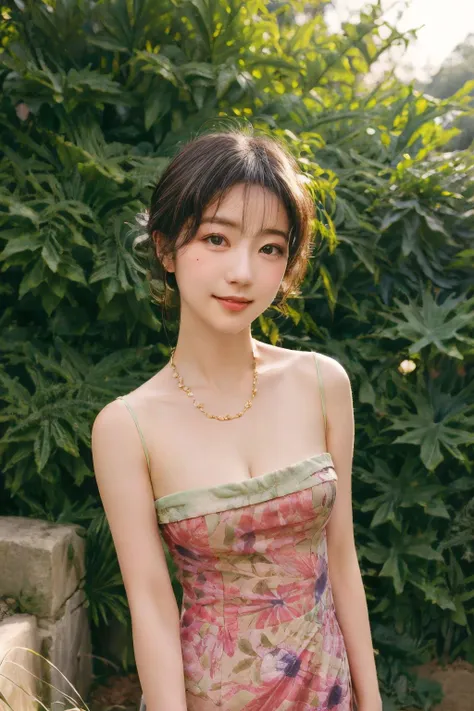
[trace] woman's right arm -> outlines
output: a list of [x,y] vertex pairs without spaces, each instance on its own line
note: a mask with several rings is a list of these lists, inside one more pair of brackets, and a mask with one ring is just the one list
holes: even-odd
[[95,477],[116,550],[130,610],[134,653],[147,711],[186,711],[182,655],[179,628],[179,612],[170,579],[157,521],[153,492],[141,443],[134,423],[121,401],[113,401],[104,407],[97,416],[92,427],[92,452]]

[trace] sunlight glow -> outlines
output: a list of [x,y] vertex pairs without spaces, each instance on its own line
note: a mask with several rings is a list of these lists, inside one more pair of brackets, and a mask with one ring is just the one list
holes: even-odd
[[[392,54],[398,66],[397,74],[403,79],[413,77],[420,79],[426,79],[437,72],[443,62],[460,43],[470,34],[474,34],[474,0],[434,0],[382,0],[382,6],[387,9],[386,18],[393,23],[402,31],[419,28],[417,40],[412,42],[407,51],[400,49]],[[331,29],[337,31],[341,24],[370,3],[365,0],[333,0],[326,12],[326,18]],[[402,16],[397,22],[397,14],[404,9]]]

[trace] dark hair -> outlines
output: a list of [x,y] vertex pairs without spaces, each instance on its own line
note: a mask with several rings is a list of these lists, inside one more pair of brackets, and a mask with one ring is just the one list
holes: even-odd
[[153,192],[149,211],[141,217],[147,232],[146,245],[151,261],[149,275],[152,298],[159,303],[168,303],[167,286],[178,292],[174,274],[166,272],[157,256],[157,245],[160,257],[175,254],[177,248],[189,243],[197,233],[205,208],[216,200],[220,203],[234,184],[245,183],[245,192],[250,185],[259,185],[274,193],[285,205],[290,225],[289,258],[279,294],[282,306],[289,296],[297,296],[305,275],[312,249],[313,237],[314,201],[307,185],[308,179],[300,169],[296,160],[286,147],[276,139],[266,135],[254,136],[254,128],[240,128],[202,134],[183,145],[163,172]]

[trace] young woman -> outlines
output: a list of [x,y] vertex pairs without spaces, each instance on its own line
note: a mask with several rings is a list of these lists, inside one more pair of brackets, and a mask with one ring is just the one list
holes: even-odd
[[[351,497],[354,422],[350,381],[339,362],[323,354],[273,347],[252,337],[251,324],[277,299],[296,292],[306,270],[312,241],[313,203],[295,159],[276,141],[243,129],[201,135],[183,146],[164,172],[154,191],[148,219],[148,235],[168,288],[179,298],[179,337],[168,363],[146,383],[105,406],[93,423],[92,444],[96,478],[117,551],[131,613],[135,656],[143,693],[141,707],[147,711],[301,711],[318,710],[357,711],[381,711],[366,601],[354,544]],[[182,608],[178,610],[170,581],[160,533],[167,544],[183,588]]]

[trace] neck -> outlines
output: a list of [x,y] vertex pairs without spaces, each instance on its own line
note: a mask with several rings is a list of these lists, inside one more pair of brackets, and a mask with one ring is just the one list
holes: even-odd
[[174,357],[175,363],[185,383],[192,388],[209,387],[218,391],[229,391],[229,383],[237,385],[247,381],[253,365],[253,352],[257,355],[255,341],[252,336],[250,327],[236,334],[220,333],[205,327],[196,328],[196,322],[193,317],[192,327],[188,327],[185,319],[181,318],[179,334]]

